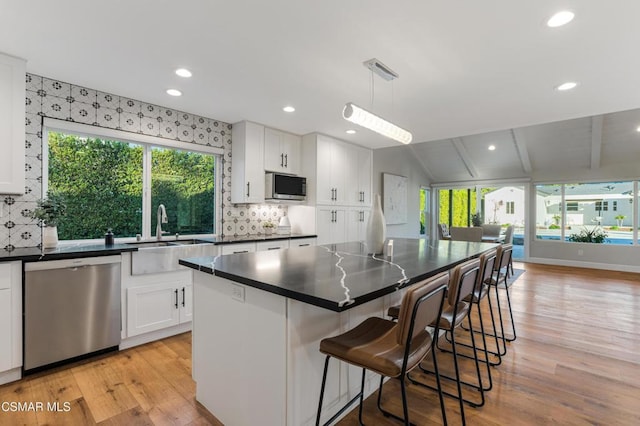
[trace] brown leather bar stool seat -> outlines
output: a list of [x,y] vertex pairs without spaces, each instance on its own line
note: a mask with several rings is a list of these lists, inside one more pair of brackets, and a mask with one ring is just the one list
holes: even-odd
[[[362,368],[362,379],[360,392],[331,418],[324,424],[329,424],[337,418],[356,400],[360,399],[359,420],[362,425],[362,403],[366,369],[381,375],[378,397],[378,407],[385,415],[390,416],[409,424],[409,420],[405,384],[405,375],[417,366],[433,349],[435,342],[426,326],[438,319],[442,311],[448,282],[448,275],[444,273],[414,285],[409,288],[403,297],[398,322],[376,317],[370,317],[354,328],[338,336],[323,339],[320,343],[320,351],[326,355],[316,425],[320,422],[324,392],[329,361],[332,357]],[[382,409],[381,400],[384,377],[396,378],[400,379],[403,408],[403,418]],[[446,424],[446,415],[438,377],[438,387],[441,412],[444,424]],[[437,362],[434,355],[434,366],[437,372]]]

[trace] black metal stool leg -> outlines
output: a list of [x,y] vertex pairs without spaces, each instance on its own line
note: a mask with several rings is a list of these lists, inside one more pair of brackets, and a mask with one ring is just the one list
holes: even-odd
[[326,381],[326,379],[328,367],[330,356],[326,356],[323,374],[323,376],[320,395],[318,408],[316,422],[316,426],[319,426],[320,422],[322,406],[323,399]]
[[362,370],[361,388],[360,392],[359,411],[359,422],[361,426],[365,426],[362,420],[362,414],[363,398],[364,390],[365,376],[366,370],[364,367]]
[[513,334],[512,338],[505,337],[507,341],[515,341],[517,337],[516,334],[515,323],[513,318],[512,307],[510,299],[510,296],[507,281],[505,276],[504,285],[505,283],[505,290],[507,297],[509,312]]

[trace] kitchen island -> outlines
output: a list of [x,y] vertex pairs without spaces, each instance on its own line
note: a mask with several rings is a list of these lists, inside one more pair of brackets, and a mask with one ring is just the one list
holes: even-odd
[[[371,315],[384,317],[387,309],[400,301],[404,288],[479,255],[497,244],[413,239],[394,239],[393,257],[367,255],[366,247],[360,242],[213,257],[182,259],[181,264],[199,271],[194,276],[193,376],[197,386],[196,399],[225,424],[242,425],[264,424],[273,425],[301,425],[314,424],[323,366],[323,356],[318,350],[320,339],[347,331]],[[342,363],[335,362],[330,365],[328,387],[325,392],[323,416],[326,420],[359,391],[359,370]],[[376,389],[377,381],[375,375],[369,374],[365,390],[368,395]]]

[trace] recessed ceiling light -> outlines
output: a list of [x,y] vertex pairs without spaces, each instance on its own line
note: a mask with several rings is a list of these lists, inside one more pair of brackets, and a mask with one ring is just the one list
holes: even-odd
[[286,112],[294,112],[295,110],[295,108],[291,106],[285,106],[284,108],[283,106],[283,111]]
[[561,91],[565,91],[570,90],[574,88],[578,85],[576,82],[566,82],[556,87],[556,90]]
[[638,126],[636,130],[638,132],[640,132],[640,126]]
[[495,145],[489,145],[488,148],[488,150],[493,151],[496,149]]
[[547,22],[547,26],[554,28],[562,26],[570,22],[574,19],[575,14],[570,11],[560,11],[553,15]]
[[192,74],[190,70],[184,68],[180,68],[175,71],[176,74],[181,77],[188,78],[192,76]]
[[172,96],[181,96],[182,94],[182,92],[176,89],[168,89],[167,88],[166,93]]
[[356,134],[356,130],[350,129],[345,131],[347,132],[345,133],[350,134]]

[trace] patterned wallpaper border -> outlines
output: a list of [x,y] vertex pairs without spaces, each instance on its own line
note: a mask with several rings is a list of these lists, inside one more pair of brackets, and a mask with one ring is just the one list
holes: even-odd
[[41,247],[41,229],[37,222],[29,217],[43,193],[42,184],[43,178],[42,161],[43,155],[42,126],[43,116],[101,127],[154,136],[184,142],[187,149],[189,144],[198,144],[222,148],[222,203],[219,207],[222,233],[226,235],[244,235],[262,232],[261,222],[268,219],[274,221],[287,214],[286,207],[278,205],[233,205],[230,201],[231,179],[231,124],[216,120],[64,82],[28,73],[26,77],[26,96],[25,169],[26,175],[25,194],[20,196],[0,196],[0,202],[4,203],[4,214],[0,219],[0,247],[10,251],[19,247]]

